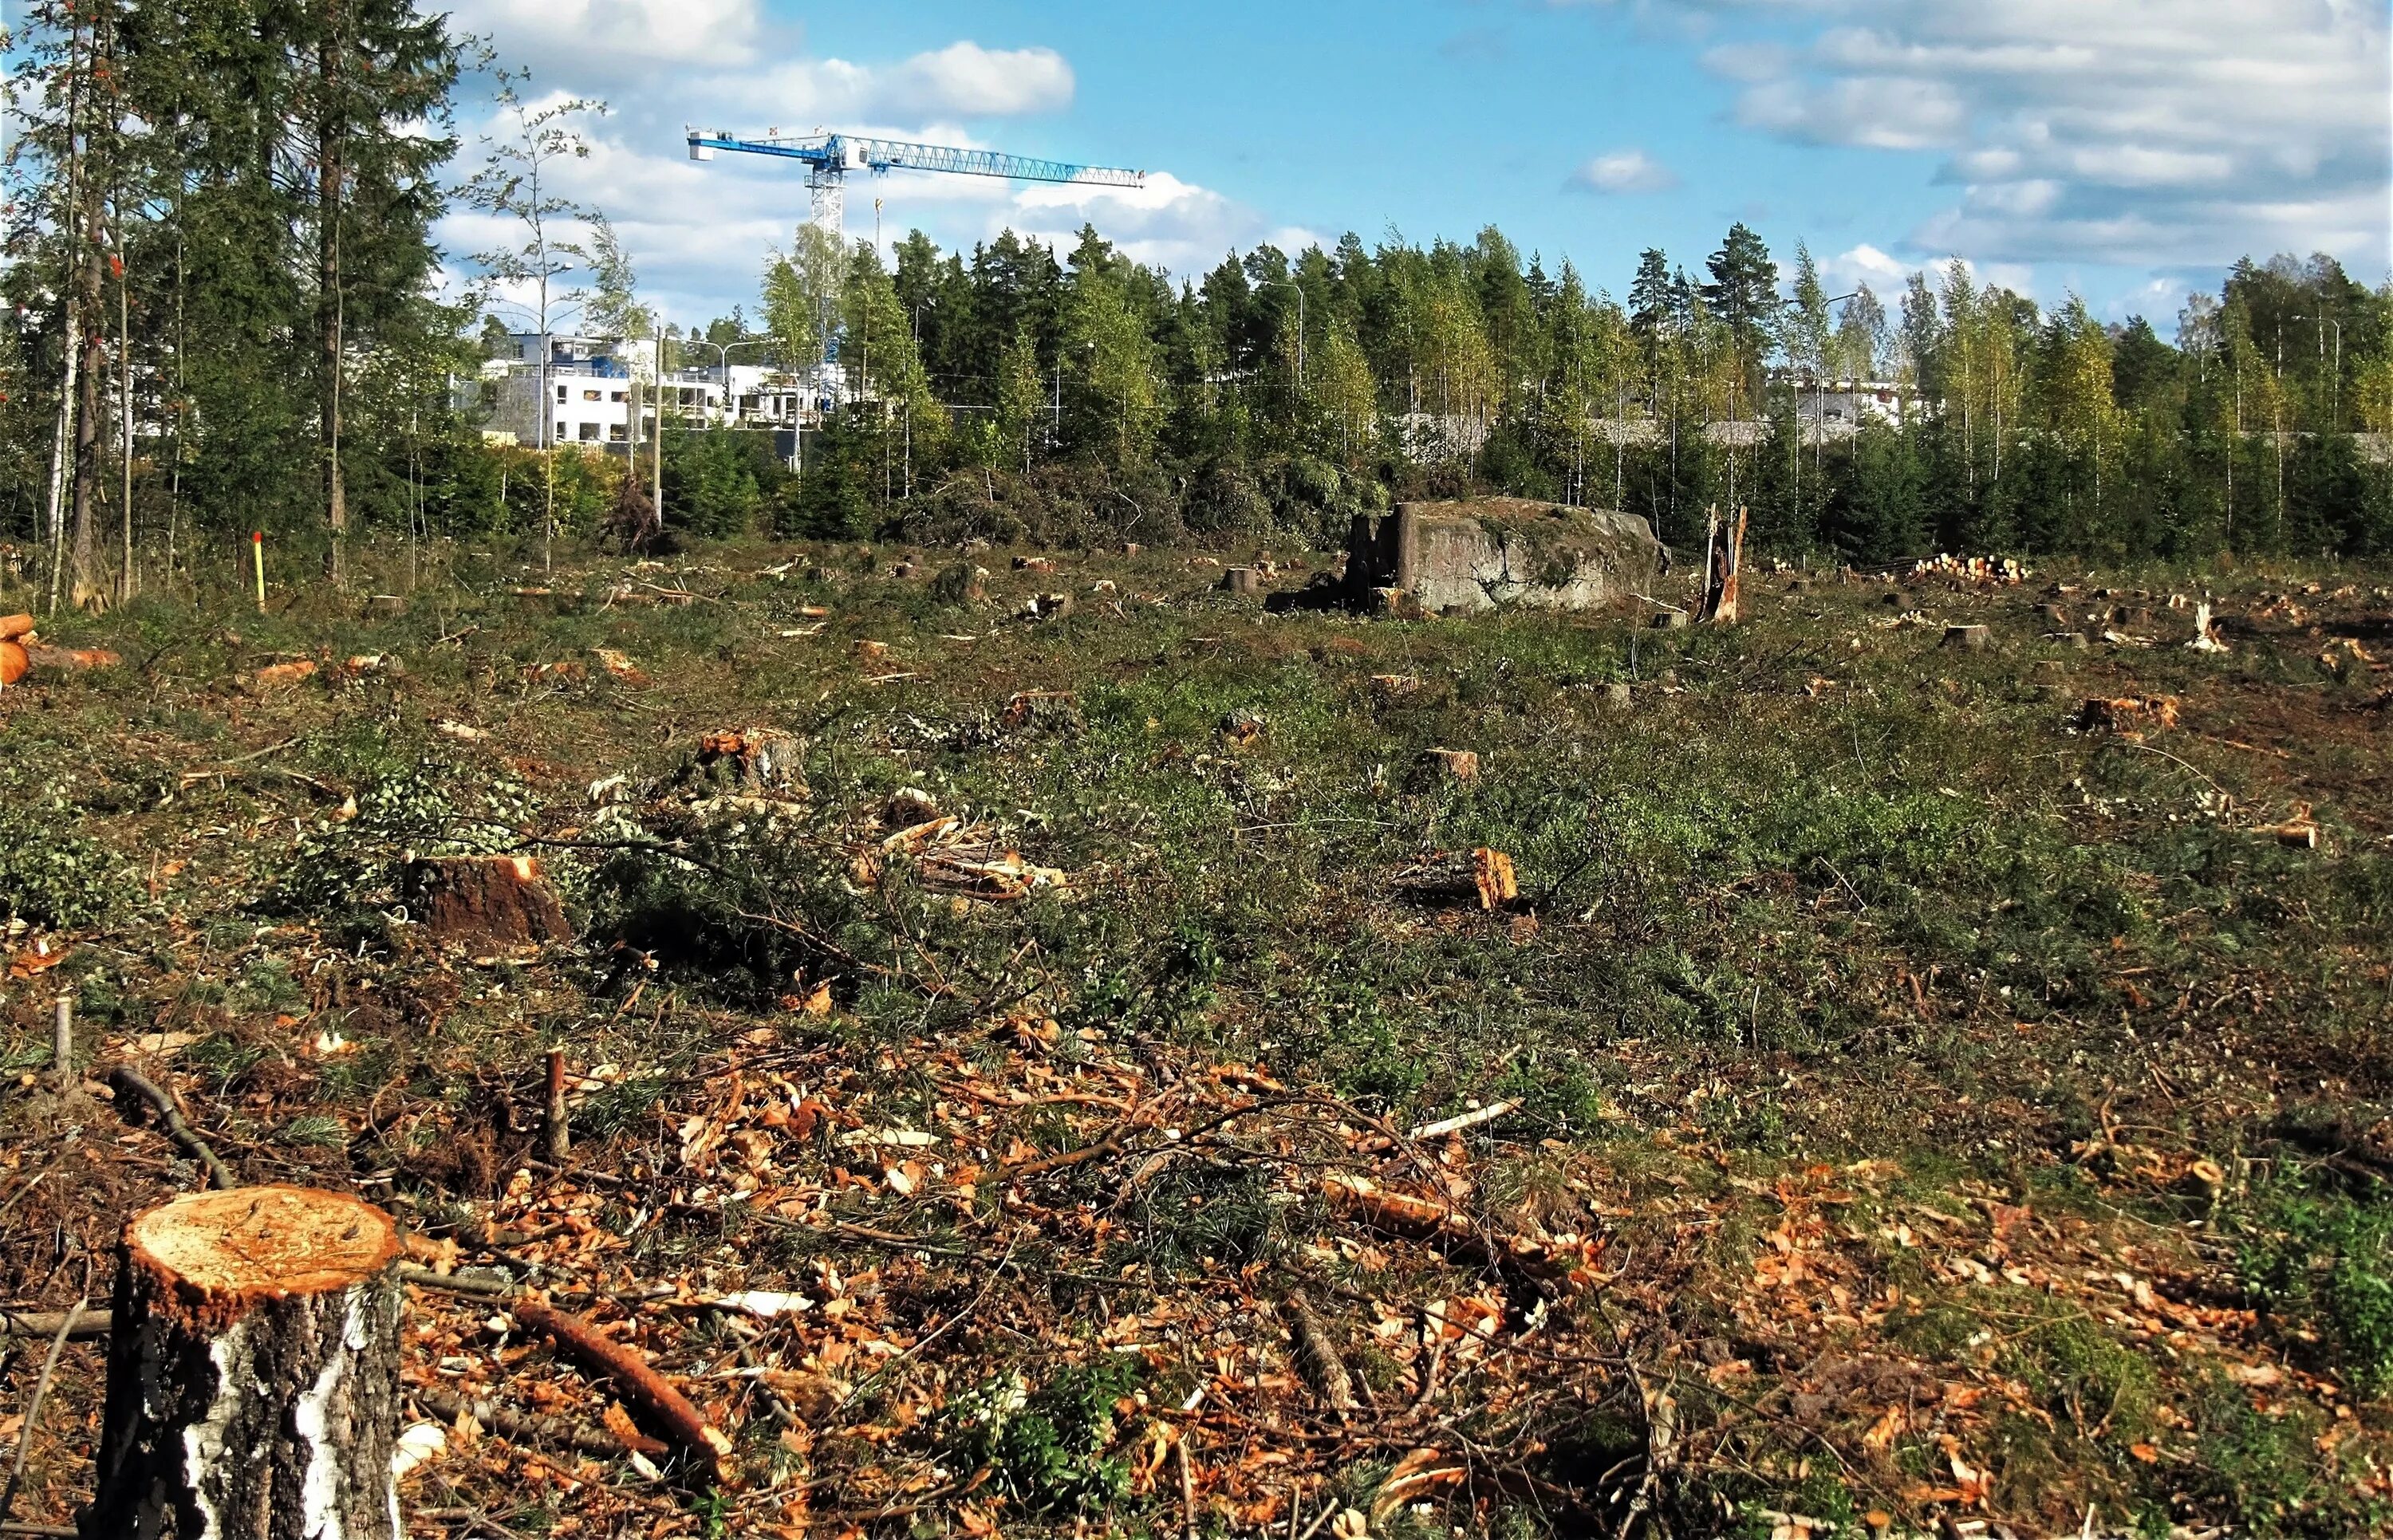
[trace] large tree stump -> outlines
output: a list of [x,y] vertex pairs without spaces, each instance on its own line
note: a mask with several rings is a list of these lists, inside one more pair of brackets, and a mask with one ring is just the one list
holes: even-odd
[[436,939],[480,945],[522,945],[570,939],[570,928],[555,891],[547,883],[538,858],[525,856],[475,855],[413,859],[403,869],[403,887],[415,919]]
[[282,1185],[188,1194],[136,1216],[121,1241],[96,1500],[82,1527],[88,1537],[395,1540],[401,1534],[391,1461],[398,1427],[401,1294],[395,1269],[401,1248],[393,1220],[380,1209],[347,1194]]

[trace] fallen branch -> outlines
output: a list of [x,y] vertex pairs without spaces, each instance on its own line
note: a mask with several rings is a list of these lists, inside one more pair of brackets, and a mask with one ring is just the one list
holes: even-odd
[[137,1097],[150,1105],[157,1113],[167,1134],[205,1168],[215,1187],[228,1191],[240,1184],[228,1167],[190,1128],[171,1097],[163,1090],[128,1067],[119,1066],[111,1072],[108,1082],[121,1092]]
[[27,1465],[33,1440],[64,1347],[85,1310],[85,1300],[78,1299],[56,1331],[42,1370],[20,1422],[14,1464],[4,1492],[0,1490],[0,1522],[9,1521]]
[[1416,1127],[1410,1130],[1409,1137],[1415,1140],[1424,1140],[1441,1137],[1494,1121],[1517,1109],[1520,1103],[1510,1100],[1499,1100],[1482,1108]]
[[1341,1416],[1355,1409],[1358,1404],[1352,1376],[1330,1337],[1301,1289],[1290,1290],[1282,1306],[1296,1350],[1299,1366],[1325,1403]]
[[452,1273],[444,1273],[414,1264],[400,1264],[397,1270],[399,1280],[403,1284],[433,1290],[490,1299],[506,1299],[517,1293],[517,1286],[503,1279]]
[[725,1472],[733,1449],[732,1441],[707,1420],[687,1398],[657,1373],[637,1351],[605,1337],[588,1321],[534,1299],[517,1300],[510,1308],[521,1324],[551,1336],[566,1353],[587,1366],[612,1377],[626,1399],[646,1411],[681,1444],[704,1457],[719,1476]]
[[542,1444],[602,1457],[615,1457],[625,1453],[625,1443],[601,1428],[559,1416],[538,1416],[520,1413],[485,1400],[474,1399],[440,1389],[417,1389],[411,1392],[421,1406],[445,1423],[453,1424],[468,1414],[483,1428],[510,1442]]
[[78,1312],[26,1312],[0,1309],[0,1336],[51,1337],[63,1329],[68,1331],[70,1340],[96,1339],[110,1335],[112,1320],[111,1312],[104,1310],[82,1310]]
[[1336,1207],[1353,1211],[1375,1229],[1441,1244],[1455,1257],[1498,1269],[1510,1268],[1537,1279],[1578,1284],[1590,1281],[1591,1246],[1576,1235],[1538,1236],[1511,1232],[1489,1235],[1466,1214],[1441,1202],[1389,1190],[1360,1175],[1331,1173],[1323,1179],[1323,1194]]

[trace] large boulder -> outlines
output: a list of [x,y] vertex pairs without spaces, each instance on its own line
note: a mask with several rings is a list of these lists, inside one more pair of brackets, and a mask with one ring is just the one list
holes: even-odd
[[1409,594],[1428,612],[1481,610],[1505,605],[1578,609],[1601,608],[1651,589],[1664,565],[1664,552],[1643,517],[1508,497],[1403,503],[1382,519],[1357,516],[1352,529],[1346,583],[1355,607],[1364,607],[1373,590],[1394,589]]

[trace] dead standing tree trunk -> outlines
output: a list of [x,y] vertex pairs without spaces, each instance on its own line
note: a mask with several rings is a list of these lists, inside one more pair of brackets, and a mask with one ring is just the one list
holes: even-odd
[[1696,611],[1697,620],[1732,625],[1740,620],[1742,552],[1746,528],[1746,512],[1740,507],[1733,523],[1722,520],[1716,508],[1707,518],[1707,545],[1704,592]]
[[401,1294],[395,1269],[401,1248],[390,1217],[348,1194],[283,1185],[189,1194],[142,1213],[128,1224],[121,1246],[96,1502],[85,1516],[84,1534],[114,1537],[255,1536],[260,1540],[398,1540],[401,1534],[391,1460],[397,1430]]

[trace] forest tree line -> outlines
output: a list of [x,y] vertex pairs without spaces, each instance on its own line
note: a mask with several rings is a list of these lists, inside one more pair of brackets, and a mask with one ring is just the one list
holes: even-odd
[[[1784,262],[1741,223],[1691,264],[1648,249],[1620,298],[1486,228],[1470,242],[1357,239],[1290,254],[1265,244],[1190,276],[1139,264],[1088,228],[1066,251],[1010,233],[955,253],[915,232],[883,252],[805,227],[789,251],[764,254],[756,307],[672,335],[691,365],[735,339],[768,339],[743,357],[796,367],[834,356],[854,399],[807,432],[795,475],[757,434],[668,432],[663,521],[684,534],[1061,541],[1340,537],[1351,516],[1410,497],[1497,492],[1627,509],[1684,543],[1713,504],[1747,506],[1763,548],[1882,562],[1937,549],[2178,558],[2225,552],[2369,555],[2393,549],[2393,479],[2380,450],[2393,425],[2393,288],[2367,289],[2327,256],[2245,261],[2172,317],[2106,325],[2073,296],[2047,310],[1955,263],[1889,294],[1833,294],[1799,241]],[[584,154],[598,103],[544,98],[406,0],[38,0],[11,41],[7,325],[0,341],[0,559],[61,603],[117,602],[261,528],[339,581],[355,542],[601,537],[624,482],[621,457],[489,445],[471,388],[495,331],[646,336],[655,321],[605,215],[557,194],[559,163]],[[1843,378],[1894,385],[1899,419],[1830,437],[1802,429],[1800,397]],[[496,216],[510,237],[494,252],[441,253],[433,227],[461,203]],[[495,79],[490,137],[468,145],[453,127],[459,97]],[[444,295],[443,267],[477,281]]]

